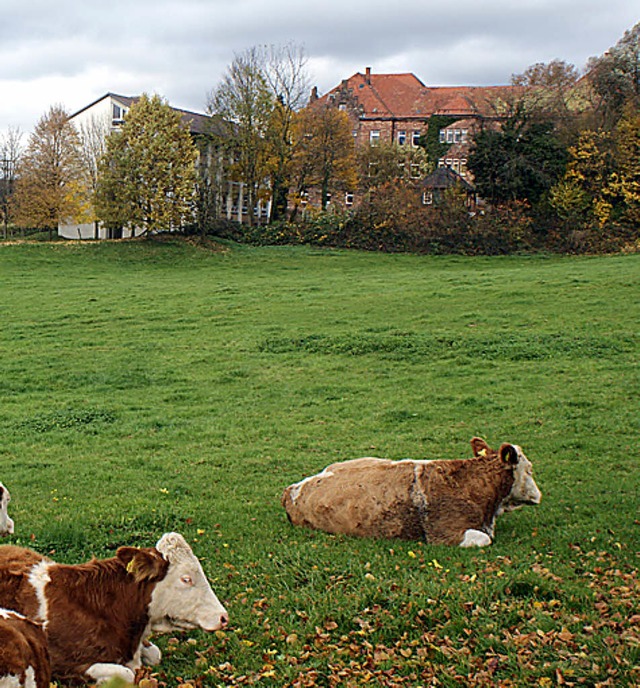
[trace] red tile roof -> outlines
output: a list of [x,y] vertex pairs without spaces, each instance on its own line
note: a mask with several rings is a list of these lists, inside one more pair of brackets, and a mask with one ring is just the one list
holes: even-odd
[[412,73],[386,74],[375,74],[367,70],[365,74],[358,72],[320,98],[319,102],[334,102],[339,105],[343,102],[350,108],[356,101],[362,119],[425,119],[435,114],[461,117],[474,116],[495,116],[491,103],[495,98],[504,94],[513,87],[507,86],[477,87],[428,87]]

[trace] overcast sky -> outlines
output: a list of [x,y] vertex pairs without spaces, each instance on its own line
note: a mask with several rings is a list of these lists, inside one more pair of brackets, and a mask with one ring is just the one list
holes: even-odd
[[51,105],[61,105],[72,113],[110,91],[124,95],[158,93],[176,107],[204,112],[207,93],[218,84],[233,56],[254,45],[295,43],[305,48],[311,80],[322,94],[349,76],[368,67],[379,73],[412,72],[428,85],[480,85],[503,84],[532,64],[560,59],[582,68],[590,56],[600,55],[640,19],[637,1],[631,0],[407,0],[400,2],[383,0],[183,0],[0,0],[0,135],[10,125],[28,133]]

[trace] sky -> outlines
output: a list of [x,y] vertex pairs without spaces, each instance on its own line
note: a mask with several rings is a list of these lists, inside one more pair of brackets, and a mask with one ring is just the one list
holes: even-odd
[[252,46],[296,44],[305,50],[309,78],[322,94],[356,72],[371,68],[374,73],[412,72],[428,86],[489,85],[505,84],[532,64],[560,59],[582,69],[591,56],[601,55],[640,19],[640,7],[632,0],[421,0],[407,0],[397,3],[387,0],[21,0],[0,0],[0,136],[12,127],[28,134],[52,105],[61,105],[71,114],[111,91],[122,95],[159,94],[175,107],[204,113],[208,93],[219,84],[234,57]]

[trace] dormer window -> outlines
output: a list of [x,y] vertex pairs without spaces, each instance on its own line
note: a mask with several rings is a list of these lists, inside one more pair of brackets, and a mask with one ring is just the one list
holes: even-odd
[[113,103],[112,106],[112,124],[115,125],[122,124],[124,120],[126,113],[126,108],[120,106],[120,105]]

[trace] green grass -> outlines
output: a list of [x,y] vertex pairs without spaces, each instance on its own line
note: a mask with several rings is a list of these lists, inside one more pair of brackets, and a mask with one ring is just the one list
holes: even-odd
[[[371,254],[298,248],[253,248],[229,245],[216,252],[178,241],[24,244],[0,246],[0,479],[11,489],[16,535],[10,539],[71,563],[111,555],[119,544],[151,545],[167,530],[180,530],[191,542],[232,618],[229,631],[210,635],[198,632],[158,640],[166,656],[155,677],[170,687],[189,681],[195,686],[423,686],[634,685],[640,681],[638,552],[639,548],[638,391],[639,256],[469,258]],[[457,458],[469,456],[471,436],[519,443],[533,462],[543,504],[502,516],[491,549],[467,551],[415,542],[358,540],[291,528],[279,503],[282,488],[336,460],[371,455],[399,458]]]

